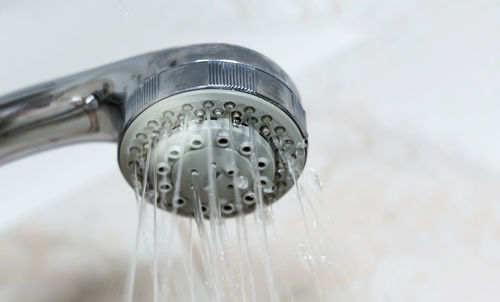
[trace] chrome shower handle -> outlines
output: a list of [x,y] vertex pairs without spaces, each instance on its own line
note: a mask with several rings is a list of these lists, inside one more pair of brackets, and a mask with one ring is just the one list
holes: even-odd
[[123,123],[121,108],[127,97],[144,79],[161,67],[155,64],[168,54],[172,49],[145,54],[72,75],[20,90],[4,96],[0,96],[0,165],[22,157],[41,151],[61,146],[80,142],[101,141],[117,142]]
[[0,164],[8,162],[36,152],[60,146],[79,142],[94,141],[116,141],[120,125],[120,113],[119,108],[106,101],[109,96],[108,83],[102,80],[92,80],[86,83],[80,83],[74,79],[70,80],[62,79],[39,85],[10,94],[0,98]]

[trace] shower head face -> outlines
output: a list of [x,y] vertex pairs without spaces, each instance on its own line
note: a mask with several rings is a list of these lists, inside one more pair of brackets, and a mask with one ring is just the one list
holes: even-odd
[[159,73],[145,80],[132,96],[124,111],[126,122],[120,141],[119,152],[119,162],[122,173],[129,183],[150,202],[165,210],[184,216],[209,218],[234,216],[252,212],[259,206],[272,203],[282,197],[293,185],[305,165],[307,150],[307,138],[305,132],[305,117],[293,84],[287,84],[276,70],[281,70],[264,56],[261,62],[272,65],[266,70],[263,64],[256,69],[254,56],[251,65],[246,64],[245,49],[236,47],[240,62],[233,62],[193,58],[188,62]]
[[258,203],[269,204],[277,200],[287,192],[293,184],[294,180],[301,172],[305,163],[307,145],[295,123],[277,107],[267,101],[245,93],[223,90],[200,90],[173,96],[156,103],[141,113],[129,127],[122,141],[120,151],[120,164],[123,175],[131,185],[140,188],[146,183],[147,201],[156,202],[159,208],[186,216],[195,216],[197,211],[207,218],[214,214],[229,217],[254,211]]

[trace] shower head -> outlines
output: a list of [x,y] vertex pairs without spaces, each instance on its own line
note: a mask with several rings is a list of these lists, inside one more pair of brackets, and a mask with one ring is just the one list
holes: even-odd
[[253,211],[258,205],[272,203],[288,191],[304,167],[307,151],[307,136],[304,112],[295,85],[280,67],[264,56],[247,48],[224,44],[202,44],[163,50],[132,58],[17,92],[0,98],[0,164],[43,149],[80,141],[110,140],[118,142],[118,160],[122,174],[129,184],[144,192],[146,199],[161,208],[181,215],[192,216],[198,212],[206,217],[216,214],[228,217]]

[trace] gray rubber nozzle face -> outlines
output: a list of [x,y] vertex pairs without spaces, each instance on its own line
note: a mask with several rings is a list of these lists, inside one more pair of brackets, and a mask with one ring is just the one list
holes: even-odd
[[175,60],[177,64],[150,77],[131,95],[124,109],[126,122],[119,148],[119,160],[122,173],[131,185],[146,192],[146,199],[161,208],[184,216],[228,217],[251,212],[260,204],[272,203],[288,191],[302,171],[305,164],[307,149],[307,136],[305,126],[305,115],[294,86],[284,72],[273,62],[259,54],[247,49],[231,45],[210,44],[180,49]]

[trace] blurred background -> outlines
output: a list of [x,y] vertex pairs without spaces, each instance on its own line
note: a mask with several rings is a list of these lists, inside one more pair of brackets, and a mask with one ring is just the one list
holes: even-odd
[[[335,213],[330,235],[348,256],[349,262],[338,271],[339,275],[349,274],[367,295],[361,301],[498,301],[500,296],[500,54],[500,2],[493,0],[403,0],[399,1],[379,0],[260,0],[254,1],[84,0],[68,1],[0,0],[0,94],[142,53],[167,47],[204,42],[227,42],[249,47],[270,57],[286,70],[299,87],[307,114],[311,148],[307,166],[316,170],[323,184],[322,198]],[[134,195],[119,172],[115,144],[97,143],[66,147],[40,154],[0,167],[0,301],[117,301],[127,269],[133,244],[137,218]],[[311,301],[304,292],[301,301]],[[297,215],[290,211],[290,222]]]

